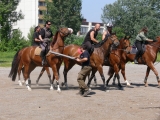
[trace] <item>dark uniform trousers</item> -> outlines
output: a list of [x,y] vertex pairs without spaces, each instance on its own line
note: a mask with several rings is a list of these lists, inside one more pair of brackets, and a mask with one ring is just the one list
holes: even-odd
[[87,75],[89,74],[92,69],[92,67],[90,66],[84,66],[84,68],[83,66],[81,70],[78,74],[78,76],[77,80],[79,84],[79,88],[82,90],[89,90],[88,86],[85,84],[85,80]]

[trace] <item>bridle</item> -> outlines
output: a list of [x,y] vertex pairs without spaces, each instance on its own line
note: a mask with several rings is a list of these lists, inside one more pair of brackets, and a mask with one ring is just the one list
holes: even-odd
[[61,31],[61,29],[58,31],[64,35],[63,37],[65,37],[69,35],[69,32],[67,33]]

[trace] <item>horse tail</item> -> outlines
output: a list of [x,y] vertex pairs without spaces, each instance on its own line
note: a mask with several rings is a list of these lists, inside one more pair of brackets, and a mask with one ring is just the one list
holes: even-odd
[[8,77],[11,77],[13,82],[14,81],[15,81],[17,74],[19,64],[20,60],[20,58],[21,58],[19,54],[20,50],[18,51],[17,52],[14,57],[12,63],[11,69]]
[[110,68],[109,66],[108,75],[113,75],[114,74],[114,70],[111,66]]

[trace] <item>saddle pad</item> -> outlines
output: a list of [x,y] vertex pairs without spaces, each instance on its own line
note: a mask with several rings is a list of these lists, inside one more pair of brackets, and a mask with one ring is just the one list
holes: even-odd
[[138,52],[137,48],[132,46],[130,53],[131,54],[136,54],[137,50]]
[[40,47],[36,47],[34,54],[36,55],[40,55],[42,49]]
[[[136,47],[136,46],[133,45],[131,49],[130,54],[136,54],[137,50],[138,51]],[[144,44],[142,44],[142,48],[143,52],[144,53],[146,49],[146,45]]]

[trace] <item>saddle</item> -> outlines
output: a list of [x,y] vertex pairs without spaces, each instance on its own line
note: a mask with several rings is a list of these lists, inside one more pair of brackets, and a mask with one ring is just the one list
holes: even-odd
[[[36,56],[40,56],[41,55],[41,51],[42,51],[41,47],[37,46],[34,52],[34,53]],[[46,53],[47,53],[46,56],[48,56],[52,53],[49,52],[49,48]]]
[[[135,45],[132,45],[132,47],[130,53],[131,54],[136,54],[138,50],[137,49]],[[143,50],[142,55],[143,55],[146,49],[146,44],[142,44],[142,52]]]

